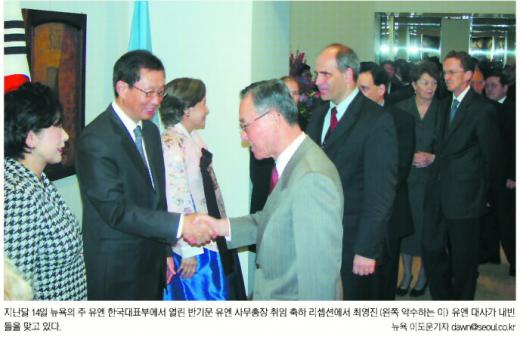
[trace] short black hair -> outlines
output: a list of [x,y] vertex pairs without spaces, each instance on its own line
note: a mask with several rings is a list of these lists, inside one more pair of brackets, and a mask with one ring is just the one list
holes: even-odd
[[377,86],[384,84],[386,89],[387,84],[388,86],[389,79],[388,75],[383,66],[381,66],[374,62],[362,62],[361,65],[360,70],[360,74],[363,73],[367,72],[371,73],[373,80],[374,84]]
[[488,75],[486,78],[486,79],[490,77],[496,77],[498,78],[501,85],[503,86],[508,85],[506,75],[501,71],[495,70],[488,74]]
[[17,159],[24,159],[26,153],[30,153],[30,149],[26,144],[26,140],[30,131],[37,133],[43,129],[55,126],[62,125],[64,117],[62,107],[56,96],[49,87],[40,83],[33,83],[29,82],[22,85],[19,89],[6,93],[4,97],[4,151],[5,157]]
[[114,65],[113,74],[113,87],[116,98],[118,95],[116,88],[117,82],[121,80],[126,83],[131,87],[140,80],[140,70],[145,69],[161,71],[165,71],[164,67],[160,59],[150,52],[146,50],[134,50],[126,53],[119,58]]
[[240,93],[241,99],[244,99],[247,95],[251,95],[255,109],[258,115],[265,113],[272,108],[279,112],[290,125],[298,124],[298,109],[286,85],[282,80],[276,79],[255,82],[243,89]]
[[469,71],[474,72],[475,70],[475,66],[476,64],[474,60],[467,52],[463,51],[458,51],[452,50],[445,56],[444,60],[448,59],[449,58],[454,58],[459,60],[464,71]]
[[389,60],[385,60],[381,62],[380,65],[384,67],[384,65],[389,64],[387,65],[391,65],[395,70],[395,66],[393,61]]

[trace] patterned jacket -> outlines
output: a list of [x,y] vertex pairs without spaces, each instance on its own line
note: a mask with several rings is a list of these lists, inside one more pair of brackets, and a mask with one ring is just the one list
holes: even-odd
[[18,269],[22,275],[32,285],[35,300],[84,300],[87,296],[85,266],[82,251],[82,242],[81,229],[79,223],[55,188],[43,172],[40,179],[17,160],[6,158],[4,162],[4,252]]

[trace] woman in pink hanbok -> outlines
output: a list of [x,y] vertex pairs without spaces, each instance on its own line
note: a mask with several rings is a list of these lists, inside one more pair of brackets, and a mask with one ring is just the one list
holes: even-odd
[[[161,119],[165,129],[162,135],[162,142],[166,173],[166,191],[168,211],[188,214],[196,212],[209,214],[217,218],[226,217],[222,196],[211,164],[212,156],[196,130],[205,128],[206,118],[209,112],[206,102],[206,88],[202,81],[189,78],[179,78],[168,83],[165,90],[166,94],[160,108]],[[235,250],[228,250],[224,238],[220,237],[203,247],[192,247],[182,239],[172,248],[172,258],[177,269],[167,286],[164,295],[164,300],[235,300],[246,299],[238,257]]]

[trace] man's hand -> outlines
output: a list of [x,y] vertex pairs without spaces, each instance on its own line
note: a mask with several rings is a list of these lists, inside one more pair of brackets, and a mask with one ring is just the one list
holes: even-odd
[[218,219],[202,214],[198,214],[195,219],[195,223],[198,224],[205,224],[212,228],[213,232],[216,236],[229,236],[229,223],[227,219]]
[[167,269],[166,280],[166,284],[169,284],[171,281],[174,275],[176,275],[175,267],[173,257],[170,255],[171,256],[167,257]]
[[509,179],[507,179],[506,182],[506,188],[512,190],[516,188],[516,181]]
[[[184,214],[184,220],[182,230],[182,236],[186,242],[193,246],[201,246],[207,243],[213,239],[217,236],[210,226],[205,222],[201,221],[195,222],[196,218],[201,215],[194,212],[194,214]],[[207,216],[208,218],[212,219],[211,217]]]
[[367,258],[356,254],[354,257],[353,264],[353,273],[360,276],[366,276],[371,274],[375,272],[376,261],[373,259]]
[[423,168],[428,166],[432,164],[435,159],[435,155],[431,153],[425,152],[416,152],[414,155],[413,161],[412,163],[415,167],[419,168]]
[[180,272],[180,276],[183,278],[191,278],[194,274],[197,268],[197,258],[195,257],[190,257],[188,258],[183,258],[181,262],[181,265],[178,270]]

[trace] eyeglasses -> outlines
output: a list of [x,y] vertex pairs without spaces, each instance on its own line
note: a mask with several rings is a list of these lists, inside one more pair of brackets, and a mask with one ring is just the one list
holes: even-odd
[[252,120],[251,122],[247,123],[240,122],[239,125],[239,129],[240,127],[241,132],[245,132],[247,128],[253,124],[256,121],[260,119],[270,113],[272,111],[271,109],[269,110],[257,117]]
[[445,76],[448,75],[452,76],[456,74],[457,73],[464,72],[464,70],[450,70],[446,71],[443,71],[443,75]]
[[165,92],[164,88],[158,91],[151,90],[147,91],[144,90],[134,85],[132,87],[144,93],[146,98],[150,98],[154,95],[160,98],[166,96],[166,92]]

